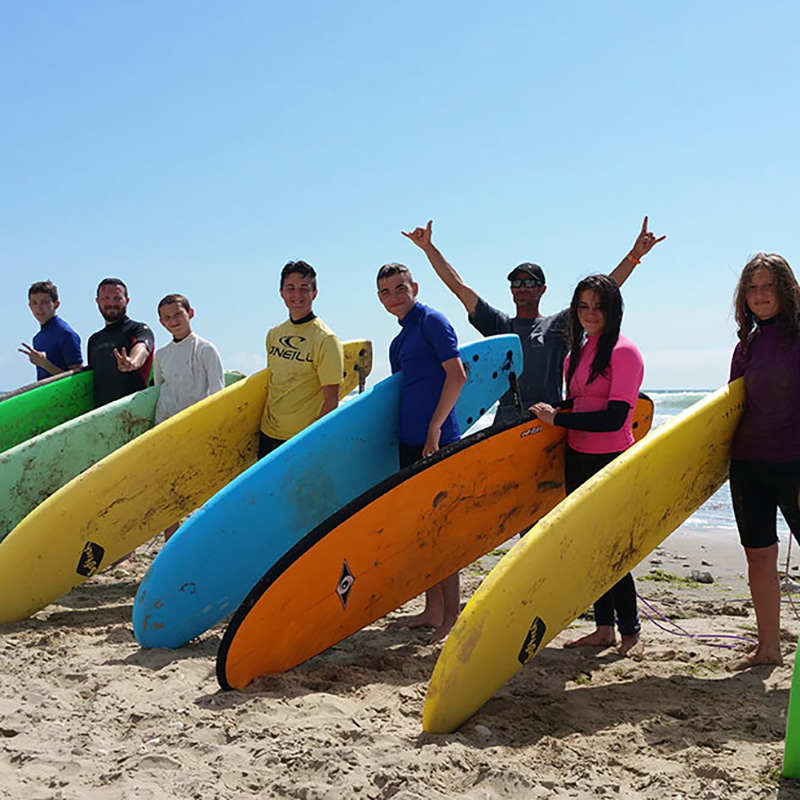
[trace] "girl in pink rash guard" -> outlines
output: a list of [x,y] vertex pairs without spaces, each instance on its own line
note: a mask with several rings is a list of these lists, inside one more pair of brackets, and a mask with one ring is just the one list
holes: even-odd
[[[632,342],[620,334],[623,306],[621,295],[616,283],[605,275],[594,275],[581,280],[575,290],[569,312],[568,331],[570,353],[565,361],[566,399],[557,407],[539,402],[530,408],[542,422],[567,428],[567,446],[565,460],[565,487],[568,495],[634,443],[631,427],[631,420],[643,378],[644,366],[641,354]],[[621,635],[620,654],[624,656],[640,652],[640,624],[633,576],[629,572],[594,604],[596,631],[570,642],[566,646],[612,646],[616,644],[615,621]]]
[[758,643],[756,649],[730,665],[735,669],[783,663],[780,641],[780,588],[777,569],[778,545],[776,518],[779,508],[796,540],[800,541],[800,513],[798,509],[798,493],[800,489],[800,337],[798,333],[798,316],[800,312],[800,287],[788,263],[780,255],[759,253],[744,268],[737,285],[734,304],[739,340],[733,355],[730,376],[731,380],[744,376],[745,385],[745,408],[733,441],[730,471],[731,496],[741,542],[745,550],[751,595],[757,623]]

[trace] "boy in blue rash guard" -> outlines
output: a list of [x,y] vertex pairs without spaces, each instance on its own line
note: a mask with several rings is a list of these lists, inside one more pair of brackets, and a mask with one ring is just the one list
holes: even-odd
[[[382,266],[377,275],[378,296],[384,307],[397,318],[402,329],[389,346],[392,374],[403,371],[400,406],[399,443],[401,469],[431,454],[461,437],[454,407],[466,379],[454,329],[440,312],[417,302],[418,286],[407,267],[394,263]],[[433,627],[429,642],[439,641],[445,638],[455,623],[460,609],[459,576],[457,572],[426,592],[426,604],[423,613],[399,619],[394,625],[408,627]]]
[[33,283],[28,292],[29,306],[34,316],[41,326],[40,330],[34,337],[31,345],[22,342],[19,352],[26,356],[37,369],[37,381],[45,379],[57,374],[82,367],[81,344],[79,335],[63,320],[56,313],[60,304],[57,287],[50,280]]

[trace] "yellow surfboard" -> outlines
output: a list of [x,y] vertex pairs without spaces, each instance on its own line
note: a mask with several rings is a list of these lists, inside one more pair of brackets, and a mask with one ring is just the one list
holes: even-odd
[[[263,370],[201,401],[150,430],[85,471],[38,506],[0,543],[0,623],[26,618],[125,555],[201,505],[255,461],[259,428],[268,389],[268,370]],[[372,345],[368,340],[344,342],[344,373],[340,388],[340,398],[363,384],[372,367]]]
[[423,713],[423,727],[426,732],[444,733],[453,731],[474,713],[542,648],[651,551],[720,487],[727,477],[732,438],[744,406],[744,383],[739,380],[719,390],[660,427],[604,468],[543,518],[495,567],[470,600],[450,634],[434,669]]

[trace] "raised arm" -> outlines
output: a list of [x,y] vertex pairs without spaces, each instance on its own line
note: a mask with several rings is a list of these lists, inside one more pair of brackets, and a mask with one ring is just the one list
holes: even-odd
[[655,235],[647,230],[648,224],[648,216],[645,216],[643,222],[641,230],[633,246],[629,252],[611,273],[609,277],[620,287],[621,287],[644,256],[658,243],[664,240],[666,235],[656,238]]
[[401,231],[403,235],[423,250],[435,272],[449,289],[455,294],[462,303],[469,314],[474,313],[479,298],[475,291],[464,283],[456,271],[448,262],[432,242],[432,220],[429,220],[425,228],[418,227],[412,232]]

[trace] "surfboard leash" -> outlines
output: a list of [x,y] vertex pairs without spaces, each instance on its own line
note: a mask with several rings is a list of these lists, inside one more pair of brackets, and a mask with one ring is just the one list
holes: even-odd
[[724,649],[737,649],[735,644],[717,644],[707,640],[721,639],[745,642],[752,645],[757,643],[749,637],[721,634],[693,634],[685,630],[676,622],[665,616],[637,591],[637,598],[655,615],[669,625],[673,626],[673,630],[663,625],[646,610],[643,611],[644,616],[657,627],[663,631],[670,634],[699,641],[707,646]]
[[[715,644],[708,639],[727,639],[744,642],[756,646],[756,641],[749,637],[730,635],[692,634],[684,629],[674,621],[665,616],[637,591],[637,597],[651,612],[673,628],[671,629],[662,624],[645,609],[642,614],[657,627],[667,633],[685,638],[697,640],[709,646],[724,649],[735,649],[737,645],[729,644]],[[791,583],[790,566],[792,543],[792,536],[790,532],[785,567],[783,573],[785,580],[784,589],[790,606],[797,620],[800,621],[800,613],[794,600],[790,587]]]

